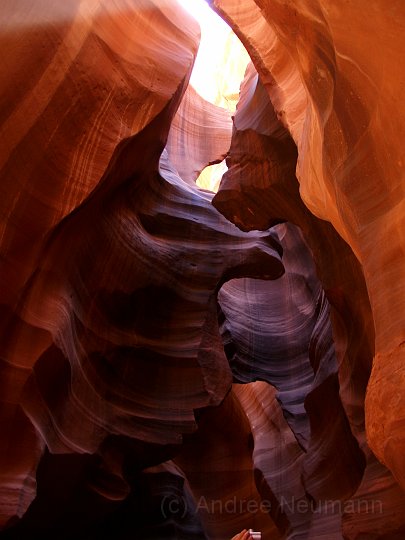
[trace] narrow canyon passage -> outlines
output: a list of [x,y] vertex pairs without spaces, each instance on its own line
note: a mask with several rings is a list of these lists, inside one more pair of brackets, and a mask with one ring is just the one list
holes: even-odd
[[194,0],[75,0],[69,3],[12,1],[0,6],[0,35],[3,57],[0,63],[0,218],[0,428],[0,538],[5,540],[188,539],[229,540],[245,528],[260,531],[262,540],[402,540],[405,536],[405,390],[404,346],[405,264],[403,154],[405,78],[401,55],[405,47],[405,8],[400,0],[337,3],[330,0]]

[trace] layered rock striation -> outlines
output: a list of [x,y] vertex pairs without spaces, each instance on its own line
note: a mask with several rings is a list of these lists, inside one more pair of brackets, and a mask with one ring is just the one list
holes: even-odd
[[231,114],[225,109],[212,104],[202,98],[192,86],[188,86],[177,112],[172,121],[166,147],[169,159],[181,178],[186,182],[194,186],[202,170],[206,167],[223,161],[228,152],[231,140],[232,130]]
[[[338,4],[328,1],[304,0],[294,4],[278,0],[251,0],[244,2],[233,0],[212,0],[212,4],[236,31],[249,52],[274,105],[277,115],[288,129],[298,148],[297,175],[301,198],[313,214],[331,223],[340,236],[348,243],[362,268],[372,311],[372,321],[375,331],[375,349],[373,353],[373,367],[366,398],[367,435],[374,452],[391,470],[403,487],[405,478],[402,458],[405,442],[403,432],[405,404],[401,397],[404,378],[402,365],[404,333],[403,317],[393,317],[391,312],[403,312],[404,267],[402,263],[403,241],[399,232],[404,224],[403,162],[401,137],[404,127],[404,113],[399,100],[404,84],[404,72],[399,68],[404,42],[405,13],[400,2],[373,2],[366,7],[361,3]],[[369,328],[370,341],[374,338]]]
[[[312,0],[212,0],[213,7],[230,23],[251,56],[233,121],[227,112],[206,102],[187,86],[199,41],[199,27],[175,2],[80,0],[63,5],[44,0],[33,8],[21,0],[0,7],[0,37],[4,58],[1,65],[0,234],[1,273],[0,394],[0,521],[3,539],[62,538],[202,538],[228,539],[244,527],[263,531],[263,538],[398,539],[405,535],[403,345],[403,207],[401,135],[403,129],[401,51],[403,47],[404,12],[399,2],[371,2],[364,17],[364,4]],[[201,169],[226,157],[228,168],[216,195],[194,185]]]
[[[282,275],[281,248],[274,233],[241,233],[210,205],[211,196],[182,181],[163,152],[170,126],[185,89],[198,42],[198,29],[191,21],[184,32],[180,28],[183,14],[172,6],[120,4],[120,9],[101,3],[93,10],[88,2],[82,2],[56,26],[48,26],[22,36],[2,35],[15,57],[8,65],[22,80],[28,71],[23,53],[30,46],[39,59],[31,65],[30,87],[12,102],[5,92],[8,117],[4,129],[8,136],[4,152],[2,216],[4,229],[2,248],[2,424],[6,442],[1,455],[1,517],[3,526],[24,514],[36,495],[36,471],[46,448],[52,454],[97,455],[97,474],[85,481],[103,497],[112,501],[123,500],[131,491],[132,480],[126,469],[140,470],[169,459],[184,434],[196,429],[193,409],[219,404],[229,390],[232,378],[218,331],[216,294],[222,284],[233,277],[247,276],[274,279]],[[45,3],[35,16],[58,19],[58,9]],[[29,28],[30,12],[15,12]],[[29,112],[22,118],[21,111],[25,106]],[[143,67],[148,54],[152,60]]]

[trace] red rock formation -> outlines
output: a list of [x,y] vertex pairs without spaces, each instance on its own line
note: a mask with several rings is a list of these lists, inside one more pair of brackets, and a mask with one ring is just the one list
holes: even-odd
[[[300,195],[310,208],[315,211],[305,198],[305,182],[314,181],[302,173],[302,162],[316,157],[314,142],[307,156],[308,133],[300,128],[300,110],[306,113],[305,128],[317,130],[308,122],[310,112],[301,105],[309,98],[303,98],[303,89],[297,84],[295,95],[289,86],[296,77],[297,69],[291,59],[279,70],[279,62],[285,52],[284,42],[274,34],[274,41],[266,45],[251,29],[268,28],[272,23],[271,14],[266,23],[261,12],[238,10],[235,3],[220,3],[241,35],[246,31],[245,42],[262,76],[276,109],[283,103],[283,114],[276,114],[298,143],[298,161],[297,172],[300,183],[300,194],[293,179],[292,168],[288,169],[291,144],[286,133],[282,134],[270,105],[264,106],[265,95],[259,85],[253,90],[255,82],[245,82],[245,98],[241,98],[228,162],[231,167],[224,177],[220,190],[213,203],[242,229],[264,228],[280,220],[287,219],[299,224],[314,254],[318,272],[332,306],[334,336],[340,361],[340,391],[352,428],[365,452],[368,460],[368,467],[363,482],[371,482],[367,488],[363,485],[360,493],[379,493],[384,501],[385,526],[392,531],[397,531],[403,526],[402,521],[388,518],[403,504],[403,495],[384,468],[377,464],[365,444],[361,418],[365,392],[373,350],[374,334],[368,298],[364,285],[364,278],[354,257],[328,225],[313,218],[302,205]],[[354,512],[349,510],[351,529],[345,529],[347,537],[354,537],[358,534],[369,534],[379,529],[377,511],[368,522],[352,519]],[[257,101],[263,102],[259,107],[266,112],[267,124],[263,122],[263,116],[253,115],[249,112],[258,109]],[[336,152],[335,141],[326,139],[322,143]],[[268,68],[272,67],[273,82],[266,75],[264,59]],[[332,206],[328,217],[340,232],[333,219],[335,210]],[[383,496],[384,489],[377,488],[377,484],[386,486],[387,493]],[[401,415],[401,407],[396,407],[394,415]],[[288,66],[292,75],[285,75]],[[251,21],[258,16],[255,26]],[[352,161],[357,153],[349,156]],[[396,450],[400,453],[400,444]]]
[[[253,457],[258,479],[258,488],[264,498],[275,497],[271,515],[280,528],[288,518],[289,538],[299,534],[312,538],[320,537],[327,532],[329,537],[357,538],[360,534],[370,535],[378,531],[393,534],[403,529],[404,523],[399,510],[405,503],[405,496],[388,471],[378,463],[363,442],[364,457],[353,437],[339,394],[338,369],[332,344],[327,302],[315,274],[311,256],[290,224],[279,236],[284,250],[285,275],[275,283],[255,280],[234,280],[224,285],[218,298],[225,316],[222,326],[227,354],[236,380],[244,383],[255,380],[267,381],[278,389],[276,396],[265,383],[237,387],[237,393],[249,418],[255,440]],[[365,441],[356,431],[359,442]]]
[[[402,353],[402,235],[403,220],[400,88],[404,81],[399,67],[404,13],[399,2],[372,2],[365,18],[362,4],[309,0],[216,0],[212,2],[239,34],[253,61],[243,85],[230,141],[229,117],[186,88],[199,40],[197,26],[176,4],[152,0],[79,0],[62,5],[43,0],[33,9],[20,0],[6,3],[0,8],[1,71],[0,252],[1,256],[0,413],[2,437],[0,452],[0,521],[4,538],[19,540],[37,538],[229,538],[243,527],[262,530],[265,538],[403,538],[405,526],[404,418]],[[198,190],[193,183],[200,169],[226,155],[229,167],[217,196]]]
[[[232,380],[219,335],[215,294],[224,281],[241,276],[276,278],[283,272],[276,236],[270,233],[242,234],[210,205],[210,196],[186,185],[172,170],[164,154],[159,163],[171,121],[184,91],[199,33],[193,24],[190,30],[180,31],[182,14],[172,7],[120,5],[119,11],[102,3],[93,13],[85,1],[64,15],[64,21],[24,34],[25,40],[11,34],[2,35],[14,56],[7,66],[17,80],[31,75],[16,105],[5,93],[6,113],[2,177],[3,197],[2,290],[3,328],[2,351],[2,425],[6,442],[1,457],[1,523],[15,516],[21,517],[35,496],[35,473],[45,445],[51,453],[99,454],[104,477],[93,484],[99,493],[113,501],[125,498],[130,488],[124,469],[134,443],[139,446],[137,468],[172,457],[163,447],[181,443],[182,435],[195,429],[193,409],[222,402]],[[57,8],[45,3],[35,16],[58,20]],[[30,14],[15,9],[12,13],[30,27]],[[24,55],[28,48],[33,51],[28,64]],[[163,448],[153,458],[153,444]]]
[[403,70],[399,69],[404,42],[405,13],[401,2],[383,2],[338,4],[327,0],[305,0],[292,4],[283,0],[213,0],[213,4],[235,29],[251,56],[271,97],[278,114],[296,142],[298,150],[297,176],[303,201],[315,215],[330,222],[352,249],[363,269],[372,309],[375,332],[375,350],[372,373],[367,392],[367,435],[375,453],[391,470],[400,483],[405,486],[404,454],[405,450],[405,393],[397,390],[404,387],[403,349],[404,327],[402,316],[392,317],[392,308],[398,313],[404,312],[404,267],[402,263],[403,239],[398,233],[404,226],[402,133],[404,128],[404,114],[400,99],[405,80]]
[[253,440],[248,419],[234,391],[231,391],[219,407],[205,409],[197,414],[198,432],[186,438],[182,449],[176,460],[186,474],[198,505],[199,515],[209,538],[224,540],[230,539],[235,533],[247,527],[262,531],[265,537],[277,539],[283,537],[268,510],[269,506],[268,501],[263,501],[255,482],[252,459]]
[[[256,470],[261,476],[262,492],[271,491],[278,502],[271,511],[276,520],[286,516],[290,525],[291,538],[296,534],[317,536],[326,530],[331,534],[335,526],[339,529],[339,511],[329,515],[323,501],[343,501],[354,495],[363,475],[365,459],[351,431],[339,394],[338,370],[332,338],[328,302],[316,276],[311,256],[297,228],[290,226],[278,226],[279,234],[284,250],[285,275],[273,284],[258,280],[235,280],[224,285],[219,296],[219,301],[224,314],[223,330],[226,350],[236,381],[245,383],[260,379],[277,388],[276,401],[271,388],[255,385],[250,392],[241,388],[238,393],[249,417],[255,438],[254,459]],[[284,476],[291,467],[294,471],[285,481]],[[285,420],[274,420],[284,415]],[[289,442],[282,443],[285,437]]]
[[223,161],[230,147],[232,128],[231,116],[229,112],[208,102],[198,95],[193,88],[189,85],[178,110],[172,122],[166,147],[169,159],[182,179],[189,183],[195,183],[200,173],[206,166]]
[[[198,41],[198,29],[192,21],[184,32],[176,23],[182,16],[169,6],[159,8],[145,1],[142,9],[127,1],[113,7],[107,2],[92,3],[84,1],[62,6],[45,0],[33,10],[23,2],[3,5],[1,11],[1,38],[5,59],[1,67],[2,72],[1,199],[1,275],[2,337],[1,342],[3,407],[1,415],[3,429],[10,441],[2,452],[2,521],[15,514],[22,515],[35,494],[35,467],[48,436],[22,412],[22,392],[39,357],[46,360],[63,322],[68,320],[68,305],[76,300],[74,290],[64,290],[48,276],[42,278],[50,304],[38,289],[39,298],[33,293],[39,272],[53,272],[52,263],[44,261],[44,255],[59,224],[84,201],[99,183],[118,144],[139,132],[157,116],[176,92],[191,66]],[[172,48],[156,49],[153,44],[166,39],[172,43]],[[69,244],[61,247],[65,260],[70,258]],[[55,404],[55,400],[63,403],[63,397],[59,394],[48,397]],[[55,386],[52,377],[48,377],[50,385]],[[78,443],[80,451],[87,445]],[[153,15],[154,25],[148,24]],[[144,63],[149,54],[150,62]]]

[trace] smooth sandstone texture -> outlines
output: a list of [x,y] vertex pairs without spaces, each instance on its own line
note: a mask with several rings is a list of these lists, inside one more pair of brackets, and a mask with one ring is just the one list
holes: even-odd
[[202,410],[197,415],[198,430],[190,436],[186,437],[183,447],[175,460],[186,474],[197,504],[201,521],[208,538],[227,540],[247,526],[263,532],[263,537],[280,539],[284,537],[279,524],[269,512],[269,508],[274,501],[269,502],[260,492],[255,477],[255,465],[252,459],[253,440],[251,428],[248,417],[236,393],[235,386],[219,407]]
[[404,455],[405,451],[405,392],[404,349],[405,327],[403,317],[405,300],[403,255],[405,250],[403,234],[405,224],[403,140],[404,132],[404,109],[401,102],[405,80],[404,72],[401,68],[404,45],[405,14],[402,1],[361,3],[353,2],[338,3],[326,0],[302,0],[293,3],[282,0],[213,0],[212,4],[229,22],[247,48],[269,94],[279,117],[292,135],[298,150],[297,174],[302,200],[315,215],[330,222],[352,249],[362,267],[371,304],[375,334],[375,354],[366,399],[367,436],[375,453],[392,471],[400,483],[405,487]]
[[[66,216],[79,207],[99,183],[118,144],[144,129],[162,110],[175,93],[191,66],[198,43],[198,28],[191,18],[183,31],[176,23],[181,17],[178,10],[166,4],[159,9],[151,2],[134,3],[124,1],[112,6],[109,2],[71,2],[62,5],[43,0],[32,9],[26,2],[6,2],[1,9],[1,39],[3,55],[1,66],[2,93],[1,146],[1,301],[2,333],[1,345],[2,431],[7,442],[2,449],[2,522],[15,514],[21,516],[35,495],[35,469],[48,436],[22,409],[22,394],[38,360],[61,350],[54,343],[69,302],[74,302],[72,290],[63,292],[51,279],[45,286],[54,299],[49,304],[44,296],[33,298],[32,293],[36,278],[47,265],[44,254],[57,228]],[[59,368],[52,365],[55,372],[46,377],[54,387]],[[65,259],[70,258],[69,245],[61,246]],[[171,47],[155,47],[165,39],[171,43]],[[61,394],[51,397],[63,403]],[[68,267],[60,266],[60,272],[68,271]],[[57,262],[49,264],[51,273]]]
[[185,89],[198,43],[198,28],[190,19],[182,31],[185,14],[168,3],[76,3],[60,13],[54,3],[43,2],[34,15],[23,2],[1,15],[9,22],[22,22],[25,32],[1,34],[10,56],[2,67],[6,81],[23,81],[11,100],[12,85],[3,92],[6,116],[3,126],[2,213],[2,431],[5,440],[1,455],[1,525],[23,516],[36,494],[36,471],[45,447],[52,454],[97,454],[95,481],[86,480],[100,495],[112,501],[123,500],[132,489],[127,467],[143,468],[169,459],[184,434],[196,429],[194,409],[221,403],[230,388],[232,378],[218,331],[216,293],[224,282],[234,277],[249,276],[276,279],[284,272],[276,233],[241,233],[210,205],[211,196],[180,180],[163,151],[171,123]]
[[[350,425],[345,409],[345,396],[338,384],[342,380],[333,343],[328,301],[317,278],[311,255],[298,229],[289,224],[276,227],[284,252],[283,260],[286,271],[281,279],[273,282],[245,279],[233,280],[222,287],[219,300],[223,314],[221,326],[226,352],[236,381],[236,393],[249,419],[254,437],[253,459],[258,489],[264,500],[272,502],[270,513],[280,530],[284,530],[288,538],[302,537],[315,538],[348,538],[369,537],[374,534],[401,535],[405,525],[401,510],[405,502],[405,496],[391,474],[373,456],[364,441],[364,427]],[[245,384],[256,380],[265,382]]]
[[[354,494],[363,475],[366,460],[352,432],[339,396],[338,367],[333,344],[328,302],[317,278],[311,255],[298,229],[291,225],[279,225],[277,229],[284,251],[284,262],[286,274],[272,286],[261,280],[240,279],[225,284],[220,292],[219,302],[225,318],[221,328],[227,354],[236,381],[242,384],[257,380],[268,382],[238,387],[238,393],[249,418],[255,439],[254,458],[256,474],[261,477],[261,493],[271,492],[276,500],[271,513],[280,522],[280,513],[289,524],[288,535],[319,535],[341,529],[338,508],[329,514],[324,501],[344,501]],[[273,385],[278,391],[273,396]]]
[[[22,515],[35,494],[35,469],[47,438],[22,410],[22,393],[37,361],[53,347],[50,326],[56,332],[65,306],[72,298],[66,290],[53,305],[47,305],[45,297],[29,299],[34,278],[40,269],[45,247],[61,221],[83,202],[100,182],[115,149],[121,141],[141,131],[166,105],[191,67],[198,42],[198,26],[190,19],[184,30],[178,28],[179,12],[167,5],[158,10],[150,1],[135,6],[130,1],[112,5],[108,2],[71,2],[67,5],[44,1],[32,8],[25,2],[6,2],[1,9],[1,39],[4,58],[1,64],[2,93],[1,156],[1,290],[2,334],[1,344],[2,433],[7,433],[8,442],[2,449],[2,522],[15,514]],[[169,40],[172,47],[155,48],[163,39]],[[54,387],[58,366],[55,373],[46,377]],[[71,254],[67,245],[61,248],[67,260]],[[153,29],[150,24],[151,15],[154,20]],[[144,63],[148,55],[152,61]]]
[[202,98],[192,87],[188,86],[179,108],[172,122],[166,147],[169,159],[181,178],[187,183],[194,184],[203,169],[207,166],[223,161],[229,149],[232,132],[231,114],[223,108],[215,106]]
[[[404,492],[405,408],[401,356],[403,337],[403,226],[401,68],[404,11],[400,2],[339,3],[323,0],[215,0],[216,9],[230,22],[251,56],[232,127],[226,112],[205,102],[187,85],[199,41],[199,27],[176,3],[162,0],[75,0],[64,4],[43,0],[33,5],[20,0],[1,5],[0,184],[1,327],[0,344],[0,522],[4,539],[194,538],[228,540],[244,527],[263,531],[263,539],[402,539],[405,533]],[[216,196],[193,185],[199,170],[226,155],[229,169]]]
[[[241,88],[241,95],[234,121],[234,132],[227,161],[229,168],[213,201],[215,206],[242,229],[264,229],[280,221],[290,220],[300,227],[312,253],[318,274],[329,302],[336,356],[338,360],[339,395],[353,434],[359,443],[367,462],[360,488],[349,499],[349,503],[336,502],[336,506],[343,518],[343,531],[346,537],[353,538],[360,534],[372,534],[376,530],[383,530],[392,534],[404,526],[398,510],[404,503],[403,493],[388,471],[376,461],[365,440],[364,412],[364,399],[373,356],[373,331],[370,306],[361,269],[352,252],[328,223],[313,216],[303,204],[298,191],[298,183],[294,175],[295,153],[290,136],[277,117],[269,98],[254,69],[250,67]],[[244,288],[240,292],[254,308],[243,307],[233,311],[231,326],[243,315],[245,332],[242,364],[239,359],[233,369],[249,366],[247,373],[251,374],[251,365],[255,366],[254,373],[280,387],[279,401],[283,403],[281,378],[267,379],[280,373],[280,368],[264,373],[262,365],[270,369],[271,364],[261,364],[260,344],[273,327],[280,329],[277,342],[282,343],[281,312],[267,312],[275,298],[274,293],[253,294],[251,290],[248,295]],[[315,391],[306,401],[308,415],[314,414],[318,418],[311,426],[311,431],[320,433],[324,421],[329,427],[322,444],[332,437],[330,424],[334,409],[316,405],[317,398],[323,401],[322,392]],[[312,537],[334,528],[327,519],[319,530],[313,523],[306,533]],[[286,300],[290,295],[300,304],[298,290],[290,286],[287,291],[278,291],[283,304],[288,305]],[[319,500],[340,500],[327,495],[332,486],[326,484],[326,490],[321,488]],[[333,482],[335,490],[343,479],[352,474],[353,467],[349,466],[346,473]],[[322,351],[321,358],[326,354],[325,334],[322,340],[313,340]],[[312,265],[301,256],[301,271],[309,271]],[[297,252],[297,247],[288,249],[284,246],[284,262],[289,260],[290,251]],[[293,522],[291,534],[295,535],[300,525]],[[316,464],[316,451],[306,459]],[[282,328],[289,329],[294,322],[292,317]],[[250,322],[247,315],[253,308],[255,315]],[[332,458],[325,461],[326,468],[336,461]],[[280,351],[287,357],[288,346],[284,349],[278,345]],[[304,325],[298,333],[305,340]],[[272,347],[268,344],[262,348],[266,354]],[[342,531],[342,525],[335,522],[338,531]],[[325,410],[324,420],[318,411]],[[287,497],[281,490],[279,497]],[[311,286],[306,277],[307,287]]]

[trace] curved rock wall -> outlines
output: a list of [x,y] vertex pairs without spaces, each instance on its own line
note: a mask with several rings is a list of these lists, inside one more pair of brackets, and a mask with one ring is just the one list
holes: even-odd
[[[169,5],[159,8],[147,0],[139,6],[123,1],[119,3],[80,1],[62,5],[44,0],[31,9],[25,2],[7,3],[1,7],[1,42],[6,60],[1,64],[2,100],[0,181],[2,190],[1,205],[1,302],[2,321],[1,358],[2,430],[9,442],[2,454],[2,522],[15,514],[22,515],[35,494],[35,469],[47,436],[21,409],[22,393],[38,359],[48,356],[62,320],[68,321],[68,305],[75,302],[73,290],[60,290],[60,284],[43,276],[57,263],[44,262],[44,252],[60,223],[78,207],[99,184],[118,144],[144,129],[165,107],[189,72],[198,44],[198,27],[190,17],[186,30],[180,30],[181,13]],[[40,271],[50,304],[44,297],[32,295],[32,287]],[[65,261],[70,261],[69,244],[61,248]],[[155,47],[166,40],[171,43],[171,47]],[[64,401],[59,394],[49,399]],[[153,14],[154,28],[147,23]],[[53,376],[49,376],[49,384],[53,385]],[[80,227],[75,235],[84,232]],[[56,373],[63,368],[55,366]]]
[[[30,76],[24,91],[14,102],[4,93],[8,116],[4,123],[2,221],[4,228],[2,238],[2,429],[6,443],[1,454],[1,523],[23,515],[36,493],[36,470],[45,446],[53,454],[99,454],[101,478],[92,485],[105,499],[123,500],[131,490],[126,470],[132,446],[138,445],[137,469],[169,459],[184,434],[196,429],[193,409],[222,402],[232,382],[218,330],[216,293],[223,282],[239,276],[278,278],[283,272],[280,247],[274,233],[241,233],[210,205],[211,196],[182,182],[163,152],[171,122],[183,95],[198,42],[198,29],[192,21],[183,31],[183,15],[176,7],[152,2],[115,4],[82,2],[64,11],[62,20],[55,4],[44,2],[35,14],[44,24],[36,28],[24,3],[14,7],[9,23],[20,17],[25,24],[23,37],[2,33],[8,51],[14,55],[3,68],[12,80]],[[23,51],[33,50],[28,62]]]
[[[364,400],[372,362],[374,339],[371,309],[361,267],[348,246],[328,223],[313,216],[302,203],[294,173],[295,156],[293,143],[288,132],[276,114],[263,85],[258,79],[254,69],[250,67],[241,90],[241,95],[234,121],[234,132],[227,161],[229,168],[213,201],[216,207],[243,230],[264,229],[278,222],[288,220],[299,225],[310,248],[316,265],[316,270],[330,304],[335,349],[338,362],[339,395],[352,431],[366,457],[367,464],[359,491],[350,498],[350,505],[343,507],[343,530],[346,537],[355,538],[357,534],[371,534],[380,528],[382,521],[390,531],[396,531],[404,525],[396,510],[404,504],[404,494],[385,467],[378,463],[368,447],[365,439]],[[258,358],[251,352],[252,344],[259,345],[251,326],[244,349],[244,358],[250,355],[257,369]],[[322,421],[309,395],[307,402],[308,411],[316,415],[319,425],[310,427],[318,431]],[[272,324],[257,323],[259,332],[281,319],[274,312]],[[323,351],[321,357],[326,353],[323,339],[314,341]],[[279,293],[283,301],[293,293],[290,286],[290,292]],[[288,261],[288,250],[284,247],[284,260]],[[267,312],[257,308],[256,317]],[[312,535],[316,536],[320,531],[310,529]],[[245,314],[247,310],[243,308],[236,311]],[[302,268],[310,269],[308,261]],[[259,368],[259,379],[264,376]],[[321,497],[327,496],[328,487]],[[293,526],[292,534],[298,534]],[[277,380],[270,381],[277,386]],[[319,399],[321,394],[313,393]],[[328,424],[327,414],[324,421]]]
[[298,229],[290,224],[276,226],[284,252],[283,260],[286,272],[279,280],[273,282],[245,279],[233,280],[223,286],[218,297],[224,317],[221,326],[225,348],[236,382],[236,393],[249,419],[254,439],[253,460],[257,485],[263,499],[272,501],[270,513],[280,530],[284,530],[288,538],[321,538],[324,534],[331,538],[352,538],[383,533],[397,534],[405,526],[399,510],[405,502],[404,494],[389,472],[372,455],[364,442],[364,435],[351,429],[339,385],[338,365],[333,343],[328,303],[316,275],[312,257]]
[[376,454],[392,471],[403,487],[405,482],[404,451],[405,394],[397,389],[404,387],[403,349],[404,327],[402,316],[392,316],[393,310],[398,314],[404,312],[404,241],[400,232],[405,226],[402,137],[404,126],[404,112],[400,100],[405,78],[401,65],[404,46],[405,13],[401,1],[384,2],[376,0],[366,4],[360,2],[338,3],[326,0],[302,0],[292,3],[282,0],[213,0],[212,4],[234,28],[250,54],[272,100],[278,115],[289,130],[298,148],[297,174],[302,200],[315,215],[332,223],[337,232],[350,245],[362,268],[372,309],[376,345],[372,372],[367,391],[367,436]]
[[[242,39],[255,65],[248,68],[230,135],[229,117],[186,89],[199,41],[199,28],[176,3],[158,0],[78,0],[63,4],[42,0],[33,7],[21,0],[6,3],[0,8],[1,73],[0,220],[1,289],[0,392],[0,521],[5,539],[60,538],[229,538],[244,527],[261,530],[265,538],[402,538],[404,531],[404,412],[402,356],[402,235],[403,219],[400,88],[404,81],[399,67],[404,13],[399,1],[370,2],[366,18],[361,3],[312,0],[216,0],[212,2]],[[215,197],[193,185],[198,170],[226,155],[229,168]]]
[[187,183],[194,184],[202,170],[208,165],[214,164],[223,161],[229,149],[232,132],[231,114],[226,110],[210,103],[202,98],[192,87],[188,86],[179,108],[172,122],[166,147],[169,159],[181,178]]

